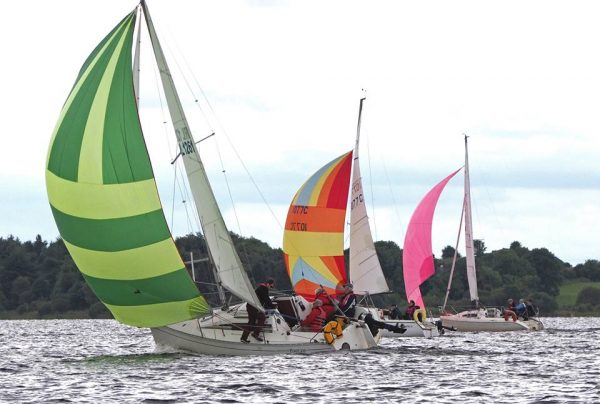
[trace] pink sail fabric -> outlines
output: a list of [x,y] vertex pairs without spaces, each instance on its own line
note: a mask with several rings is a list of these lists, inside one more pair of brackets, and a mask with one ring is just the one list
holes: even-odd
[[425,307],[421,294],[419,286],[434,273],[434,264],[431,239],[433,215],[440,195],[446,185],[462,168],[461,167],[441,181],[426,194],[415,210],[408,225],[403,248],[403,271],[406,295],[408,301],[414,300],[416,304],[423,308]]

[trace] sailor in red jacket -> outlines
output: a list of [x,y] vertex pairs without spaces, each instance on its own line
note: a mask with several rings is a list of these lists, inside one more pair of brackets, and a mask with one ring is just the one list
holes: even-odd
[[309,315],[302,321],[301,325],[308,328],[312,331],[318,332],[321,331],[327,320],[327,315],[323,305],[322,300],[316,299],[312,304],[312,309]]
[[322,308],[325,312],[326,316],[326,319],[330,319],[335,311],[336,310],[334,305],[332,302],[331,298],[324,289],[318,287],[315,291],[315,301],[319,299],[322,303]]

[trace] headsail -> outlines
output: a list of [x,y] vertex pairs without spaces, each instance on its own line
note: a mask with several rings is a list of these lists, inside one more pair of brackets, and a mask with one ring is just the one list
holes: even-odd
[[465,134],[465,161],[464,184],[464,207],[465,229],[465,244],[466,256],[467,276],[471,301],[479,302],[475,263],[473,234],[472,225],[471,200],[470,195],[470,182],[468,158],[467,136]]
[[349,279],[353,283],[355,294],[374,294],[388,292],[389,288],[385,279],[374,245],[370,227],[363,193],[359,159],[359,145],[362,109],[364,98],[360,102],[356,141],[354,153],[350,209],[351,213],[350,236]]
[[337,284],[347,282],[343,253],[344,247],[344,227],[347,205],[352,156],[352,152],[348,152],[332,161],[314,173],[295,195],[289,209],[285,227],[283,243],[284,257],[288,273],[295,292],[309,299],[314,298],[314,290],[322,285],[330,294],[334,294]]
[[422,308],[425,308],[419,286],[435,272],[431,241],[433,216],[440,195],[446,185],[461,169],[458,169],[440,182],[430,190],[420,202],[414,212],[410,220],[406,233],[403,250],[403,271],[406,295],[408,301],[413,300]]
[[167,102],[171,116],[188,179],[210,255],[218,273],[222,286],[229,290],[230,292],[261,310],[263,309],[242,265],[222,216],[192,135],[161,47],[145,3],[143,0],[142,5],[146,19]]
[[189,277],[169,231],[161,206],[137,113],[132,74],[132,48],[134,25],[136,16],[134,11],[123,19],[95,49],[84,64],[64,105],[52,137],[46,165],[46,182],[49,201],[58,229],[73,259],[93,291],[120,322],[141,327],[155,327],[179,322],[209,312],[209,307]]

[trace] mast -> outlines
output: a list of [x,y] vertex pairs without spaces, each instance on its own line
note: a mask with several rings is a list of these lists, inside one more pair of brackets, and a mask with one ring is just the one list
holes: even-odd
[[366,98],[363,96],[360,100],[354,156],[351,192],[350,254],[349,271],[349,277],[354,286],[354,291],[358,294],[374,294],[388,292],[389,288],[385,279],[374,245],[366,209],[365,199],[363,194],[359,160],[359,145],[363,103]]
[[175,85],[151,19],[146,3],[142,0],[140,4],[143,9],[155,57],[160,73],[161,80],[184,165],[204,236],[206,240],[209,253],[219,275],[222,285],[232,293],[262,311],[263,307],[258,298],[242,265],[217,203],[184,113]]
[[471,301],[474,301],[477,307],[479,306],[479,302],[477,284],[474,248],[472,225],[471,200],[470,195],[470,183],[468,157],[468,136],[464,134],[465,146],[465,172],[464,179],[464,208],[465,230],[465,242],[466,256],[467,276],[469,287]]

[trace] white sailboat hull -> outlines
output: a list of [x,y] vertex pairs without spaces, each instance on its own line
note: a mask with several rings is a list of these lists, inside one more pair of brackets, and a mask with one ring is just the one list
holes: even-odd
[[485,315],[485,309],[478,311],[467,311],[456,314],[446,315],[441,315],[440,318],[444,327],[453,328],[457,331],[475,332],[479,331],[494,332],[523,331],[538,331],[544,329],[543,323],[537,319],[531,318],[527,320],[521,319],[514,321],[510,318],[506,320],[501,316],[495,316],[489,317]]
[[418,337],[433,338],[441,335],[436,325],[431,322],[427,321],[423,323],[412,320],[394,320],[384,319],[383,321],[388,324],[399,327],[403,327],[406,331],[403,333],[396,333],[386,330],[381,331],[383,337]]
[[331,352],[341,350],[363,350],[377,347],[380,334],[374,337],[364,322],[356,320],[345,326],[342,336],[335,338],[331,344],[326,343],[324,333],[304,330],[298,327],[291,329],[280,313],[276,312],[268,316],[261,336],[265,341],[259,341],[250,336],[248,339],[251,343],[244,343],[240,341],[243,329],[247,321],[247,317],[244,304],[232,310],[226,311],[217,311],[211,316],[200,319],[190,320],[163,327],[152,328],[151,331],[156,344],[203,354],[214,355],[267,355],[271,354]]

